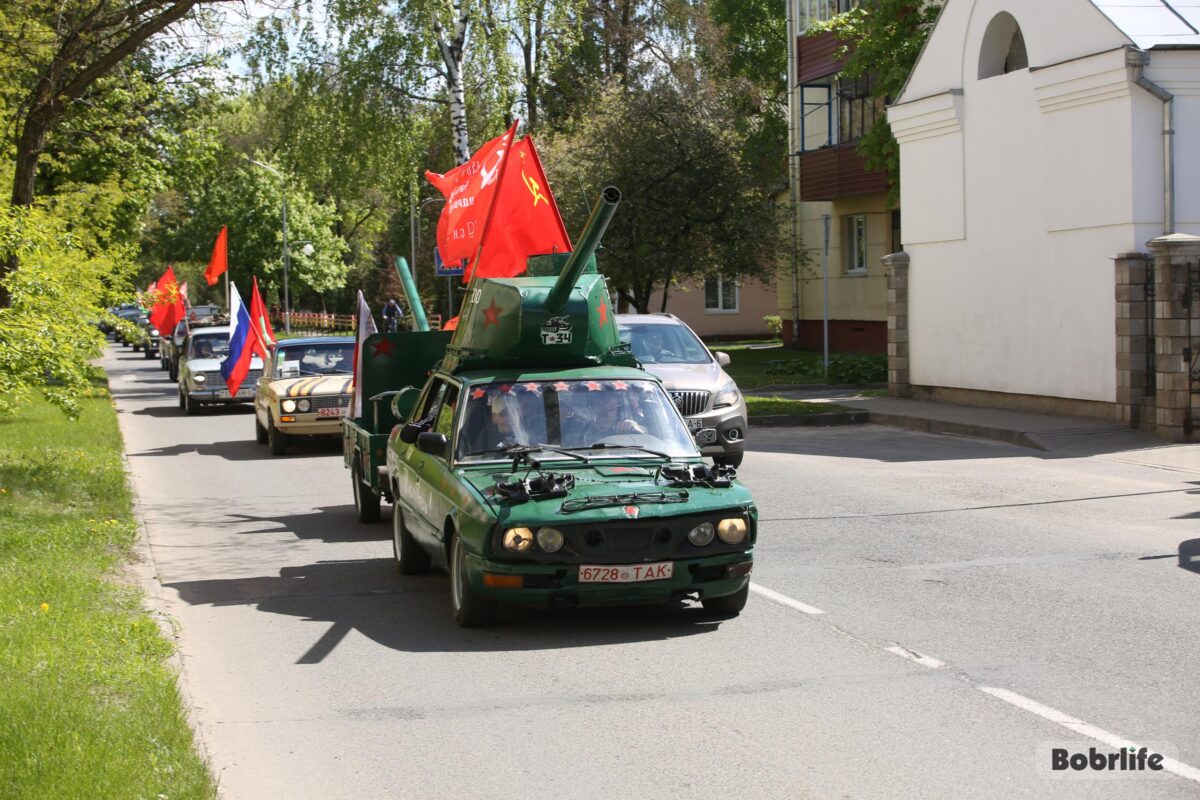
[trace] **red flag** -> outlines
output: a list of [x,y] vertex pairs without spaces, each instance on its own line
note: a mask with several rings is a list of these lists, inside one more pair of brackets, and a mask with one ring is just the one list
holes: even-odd
[[220,276],[227,271],[227,226],[223,226],[219,232],[209,264],[204,273],[208,286],[216,285]]
[[426,171],[426,177],[447,199],[440,217],[437,232],[438,253],[446,264],[456,265],[475,258],[499,178],[515,132],[516,122],[505,134],[486,143],[465,163],[441,175]]
[[446,331],[451,331],[456,330],[459,322],[459,316],[455,316],[446,321],[442,326],[441,330]]
[[[526,137],[513,146],[508,163],[502,173],[493,203],[491,214],[483,233],[478,261],[474,271],[478,277],[511,277],[525,272],[527,256],[572,250],[571,243],[531,138]],[[470,280],[471,274],[469,270],[464,273],[464,281]]]
[[255,339],[256,351],[265,362],[271,357],[267,348],[275,346],[276,341],[270,321],[268,312],[259,290],[256,277],[254,277],[249,314],[251,322],[257,333],[257,338]]
[[185,312],[178,284],[172,269],[169,265],[161,278],[156,283],[155,302],[149,316],[152,325],[164,336],[171,336],[179,321],[183,319]]

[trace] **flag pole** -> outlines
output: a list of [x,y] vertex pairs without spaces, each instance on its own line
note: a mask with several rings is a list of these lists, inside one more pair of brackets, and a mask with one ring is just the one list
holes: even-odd
[[479,244],[474,258],[469,265],[470,275],[467,284],[467,293],[459,312],[461,317],[463,309],[473,296],[472,291],[476,280],[475,275],[482,252],[483,245],[496,205],[496,195],[503,184],[503,178],[508,164],[511,151],[515,144],[516,130],[520,120],[515,120],[507,133],[508,141],[496,180],[496,192],[493,196],[484,224],[481,230]]

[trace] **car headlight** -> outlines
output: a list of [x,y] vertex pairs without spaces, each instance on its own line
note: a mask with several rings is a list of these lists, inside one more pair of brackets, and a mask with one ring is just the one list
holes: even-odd
[[206,379],[206,375],[201,373],[193,375],[193,379],[195,383],[200,384],[205,383]]
[[539,547],[544,551],[548,553],[554,553],[561,549],[565,541],[564,536],[561,531],[550,527],[542,527],[537,532],[536,536]]
[[737,403],[739,398],[739,392],[735,381],[730,381],[717,392],[714,399],[713,407],[714,409],[731,406]]
[[709,522],[703,522],[691,529],[687,535],[688,540],[695,546],[703,546],[707,545],[713,540],[714,534],[714,526]]
[[308,412],[311,407],[311,402],[307,399],[302,399],[295,404],[299,412]]
[[160,336],[160,332],[156,328],[152,328],[151,331],[151,335],[155,337],[156,337]]
[[517,552],[522,552],[528,550],[532,545],[534,539],[533,532],[528,528],[521,527],[509,529],[505,533],[503,539],[504,547],[509,550]]
[[281,402],[281,406],[284,413],[292,413],[296,411],[297,405],[296,401],[288,399]]
[[745,540],[748,528],[745,520],[741,518],[729,518],[720,520],[717,526],[717,534],[722,541],[728,544],[737,544]]

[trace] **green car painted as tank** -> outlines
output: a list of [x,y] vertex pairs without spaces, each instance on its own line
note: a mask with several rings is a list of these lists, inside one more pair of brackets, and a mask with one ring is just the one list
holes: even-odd
[[542,606],[620,605],[661,602],[692,595],[714,612],[737,614],[746,601],[758,515],[750,493],[725,469],[715,470],[703,461],[675,406],[654,377],[637,368],[603,366],[541,372],[510,370],[434,374],[425,387],[408,425],[396,428],[388,442],[387,471],[392,483],[394,553],[401,573],[422,573],[435,564],[450,572],[453,611],[460,625],[489,623],[497,602]]

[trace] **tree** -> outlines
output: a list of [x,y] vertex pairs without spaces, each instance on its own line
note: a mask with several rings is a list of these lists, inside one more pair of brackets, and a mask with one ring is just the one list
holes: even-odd
[[[872,0],[864,2],[812,29],[832,31],[844,44],[842,54],[845,58],[842,74],[849,78],[871,75],[871,96],[884,105],[898,98],[944,5],[944,0]],[[889,181],[889,201],[894,204],[899,199],[899,149],[885,117],[881,113],[869,131],[865,132],[858,147],[869,169],[886,170]]]
[[607,232],[600,266],[620,295],[641,312],[647,312],[654,292],[662,290],[664,311],[673,283],[708,276],[767,278],[774,272],[780,228],[772,198],[758,186],[741,158],[740,141],[730,123],[730,115],[702,85],[682,86],[663,79],[641,90],[611,86],[599,99],[595,113],[577,121],[570,132],[553,137],[547,148],[546,165],[570,230],[580,230],[588,210],[584,202],[573,201],[579,186],[590,194],[609,182],[623,190],[622,206]]

